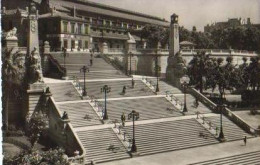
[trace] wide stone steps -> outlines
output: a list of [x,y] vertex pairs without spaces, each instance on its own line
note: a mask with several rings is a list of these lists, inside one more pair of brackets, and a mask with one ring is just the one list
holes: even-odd
[[65,104],[60,104],[58,105],[59,109],[62,113],[65,111],[66,111],[73,127],[75,128],[78,127],[83,127],[102,124],[100,119],[96,113],[93,109],[89,104],[90,103],[67,103]]
[[192,165],[224,165],[228,164],[229,165],[259,165],[260,163],[260,151],[254,151],[256,152],[251,152],[237,155],[226,157],[221,158],[207,161],[205,161],[197,163],[193,163]]
[[[123,81],[105,81],[91,82],[87,82],[86,85],[87,91],[89,96],[94,96],[97,98],[104,98],[104,93],[101,93],[101,88],[105,85],[107,85],[112,88],[110,93],[107,93],[107,97],[110,98],[130,97],[143,96],[147,96],[154,95],[154,94],[142,81],[138,80],[135,81],[135,88],[132,88],[131,84],[131,80],[127,80]],[[122,95],[123,86],[126,86],[126,91],[125,95]],[[82,81],[81,86],[83,86],[83,82]]]
[[[242,140],[245,136],[250,137],[252,137],[253,136],[247,133],[242,129],[230,120],[228,119],[223,115],[223,129],[224,135],[227,141]],[[220,127],[220,116],[214,116],[210,117],[206,117],[207,122],[208,121],[211,121],[213,125],[218,126],[219,129]]]
[[[136,125],[135,130],[135,135],[138,152],[142,155],[152,154],[170,151],[183,149],[218,143],[218,141],[203,127],[194,119],[187,119],[185,120],[181,120],[166,122],[148,124]],[[132,137],[132,126],[127,126],[129,127],[125,127],[126,133],[127,131],[128,136]],[[204,138],[199,136],[202,132],[205,136]]]
[[69,101],[81,100],[81,98],[79,94],[75,88],[72,83],[68,82],[69,83],[50,83],[46,85],[49,87],[52,94],[56,102]]
[[[181,90],[176,87],[173,86],[169,84],[163,80],[160,80],[159,83],[159,90],[158,94],[162,95],[166,94],[166,91],[169,91],[169,93],[176,94],[181,94],[182,92]],[[153,85],[156,85],[157,83],[157,79],[155,78],[148,78],[147,80],[148,82],[152,82]]]
[[127,152],[127,151],[121,142],[111,128],[94,130],[78,132],[77,133],[82,143],[86,150],[86,157],[87,163],[91,161],[95,161],[97,163],[105,162],[109,161],[122,159],[129,158],[130,156]]
[[[123,74],[118,71],[114,70],[107,72],[87,72],[85,76],[86,76],[86,80],[99,79],[108,79],[123,78],[127,78],[127,76]],[[74,76],[78,78],[79,79],[83,80],[84,78],[84,77],[83,73],[80,73],[80,71],[75,72],[77,73],[73,72],[68,72],[67,75],[69,78],[69,79],[73,79],[74,77]]]
[[[200,101],[198,107],[194,106],[196,105],[194,104],[196,99],[195,98],[195,97],[189,94],[186,94],[186,98],[187,108],[188,112],[186,114],[190,115],[192,114],[196,114],[197,110],[198,111],[202,114],[213,112],[211,110],[202,103]],[[184,94],[182,95],[173,95],[183,104],[184,104]],[[183,105],[181,106],[183,107]]]
[[[182,116],[182,112],[175,110],[177,111],[168,110],[168,108],[173,108],[173,105],[163,97],[159,97],[161,98],[141,98],[135,99],[117,100],[113,100],[107,101],[107,110],[108,116],[110,120],[116,120],[114,119],[120,120],[121,118],[122,113],[125,113],[126,119],[127,122],[127,115],[132,112],[132,110],[138,111],[140,116],[139,120],[156,119],[169,117],[173,117]],[[104,101],[103,104],[104,106]]]
[[[90,66],[90,60],[91,58],[89,53],[76,54],[74,53],[72,54],[68,54],[70,55],[66,57],[66,67],[67,71],[77,71],[84,65]],[[93,58],[93,65],[91,66],[90,67],[92,71],[105,70],[111,70],[115,69],[112,65],[108,64],[103,58],[99,57],[97,56],[99,55],[94,55]],[[59,63],[59,64],[63,66],[64,64],[64,60],[62,55],[60,54],[52,54],[52,55]]]

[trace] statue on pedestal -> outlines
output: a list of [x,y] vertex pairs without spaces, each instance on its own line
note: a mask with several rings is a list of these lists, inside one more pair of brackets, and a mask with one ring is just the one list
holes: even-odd
[[15,26],[14,28],[6,33],[5,39],[17,39],[17,29]]
[[43,82],[43,79],[41,67],[41,61],[39,53],[36,48],[36,46],[33,51],[31,53],[29,57],[29,74],[30,82],[33,83],[39,82]]

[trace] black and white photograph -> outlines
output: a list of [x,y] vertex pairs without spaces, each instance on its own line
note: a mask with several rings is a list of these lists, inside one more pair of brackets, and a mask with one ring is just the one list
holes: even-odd
[[260,165],[260,0],[1,0],[1,116],[1,132],[0,165],[148,165]]

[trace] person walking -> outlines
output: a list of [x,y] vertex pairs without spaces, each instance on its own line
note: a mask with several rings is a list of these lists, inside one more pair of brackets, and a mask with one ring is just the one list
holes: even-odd
[[132,79],[132,88],[136,87],[135,86],[135,82],[133,78]]
[[244,140],[244,144],[246,147],[247,140],[247,136],[245,136],[243,140]]
[[124,112],[121,116],[121,119],[123,127],[125,126],[125,116]]
[[123,86],[123,89],[122,94],[125,95],[126,91],[126,86]]

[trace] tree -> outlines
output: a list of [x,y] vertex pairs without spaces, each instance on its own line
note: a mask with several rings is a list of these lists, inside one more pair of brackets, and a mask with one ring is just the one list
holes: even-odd
[[256,89],[259,90],[260,80],[260,75],[259,77],[260,69],[259,58],[257,57],[251,57],[250,60],[251,61],[248,67],[247,66],[247,71],[249,79],[249,84],[252,90],[255,91]]
[[204,84],[203,82],[205,78],[207,75],[209,67],[210,62],[209,64],[210,59],[208,54],[207,56],[205,51],[199,51],[196,56],[194,56],[192,60],[190,62],[188,68],[188,73],[191,78],[191,84],[195,85],[196,88],[200,88],[199,89],[202,94],[204,88]]
[[42,133],[47,127],[48,123],[47,124],[48,118],[41,113],[43,112],[35,112],[32,116],[29,123],[28,136],[29,134],[29,140],[32,146],[32,149],[38,141]]
[[13,97],[15,93],[19,92],[21,93],[24,88],[25,75],[24,56],[19,50],[15,50],[14,48],[10,49],[4,49],[2,53],[2,58],[3,62],[2,69],[2,86],[3,96],[2,100],[3,102],[4,122],[6,129],[8,129],[8,119],[9,105],[10,97]]
[[165,41],[169,40],[166,38],[169,36],[169,32],[167,32],[167,30],[160,26],[154,25],[149,25],[151,24],[147,25],[142,29],[141,34],[141,38],[143,39],[147,39],[148,45],[150,45],[151,48],[156,48],[158,47],[158,43],[167,40]]

